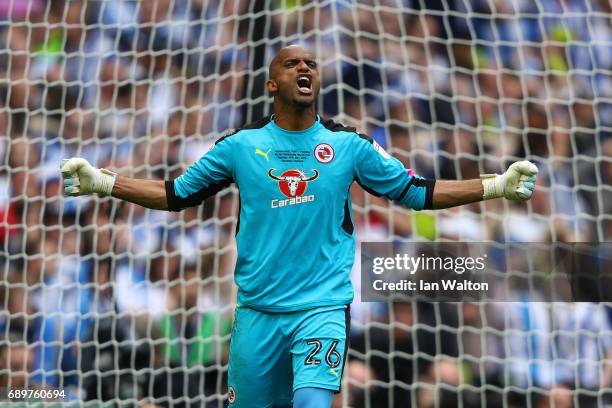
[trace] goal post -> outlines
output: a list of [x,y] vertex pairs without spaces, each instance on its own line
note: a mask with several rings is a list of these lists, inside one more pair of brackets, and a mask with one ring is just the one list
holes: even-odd
[[[579,242],[608,243],[612,238],[612,7],[608,0],[477,0],[258,1],[233,0],[5,0],[0,3],[0,405],[10,390],[58,390],[66,396],[38,394],[38,400],[169,406],[222,406],[227,400],[227,367],[236,289],[233,283],[239,204],[238,188],[231,186],[197,207],[178,213],[155,212],[106,197],[64,197],[58,165],[63,158],[80,156],[95,165],[138,178],[173,179],[209,150],[215,140],[247,122],[272,113],[272,100],[265,90],[268,63],[281,47],[298,43],[314,51],[323,84],[316,105],[320,116],[333,118],[368,135],[417,174],[435,179],[468,179],[503,171],[514,161],[528,159],[540,169],[534,197],[527,204],[495,200],[447,210],[415,212],[400,208],[353,185],[351,191],[357,251],[351,276],[356,290],[349,350],[342,391],[333,406],[353,407],[446,406],[539,406],[554,398],[584,407],[609,405],[612,391],[611,303],[560,303],[525,297],[522,302],[372,303],[361,300],[360,243],[365,242],[496,242],[502,247],[511,243]],[[540,264],[527,262],[523,274],[536,273]]]

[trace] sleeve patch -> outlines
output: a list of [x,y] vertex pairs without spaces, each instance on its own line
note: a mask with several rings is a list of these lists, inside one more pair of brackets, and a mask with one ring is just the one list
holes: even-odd
[[373,146],[376,151],[383,157],[386,159],[390,159],[391,157],[382,146],[381,146],[375,141],[373,141]]

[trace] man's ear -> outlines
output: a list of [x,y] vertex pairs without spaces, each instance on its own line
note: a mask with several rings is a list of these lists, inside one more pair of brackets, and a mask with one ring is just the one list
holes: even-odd
[[266,81],[266,86],[269,93],[272,94],[276,93],[278,91],[278,87],[276,82],[274,80],[270,79]]

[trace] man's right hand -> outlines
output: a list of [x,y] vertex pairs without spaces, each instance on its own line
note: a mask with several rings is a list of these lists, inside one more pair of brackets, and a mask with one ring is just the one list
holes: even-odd
[[72,158],[70,159],[63,159],[60,166],[60,169],[64,183],[64,194],[71,196],[80,196],[95,193],[102,195],[111,195],[112,190],[115,183],[116,173],[105,169],[98,169],[93,167],[86,159],[80,158]]

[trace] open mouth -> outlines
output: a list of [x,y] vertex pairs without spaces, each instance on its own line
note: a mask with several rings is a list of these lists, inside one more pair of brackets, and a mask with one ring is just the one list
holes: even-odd
[[306,75],[300,75],[297,79],[297,85],[299,93],[305,95],[311,95],[312,93],[312,86],[311,77]]

